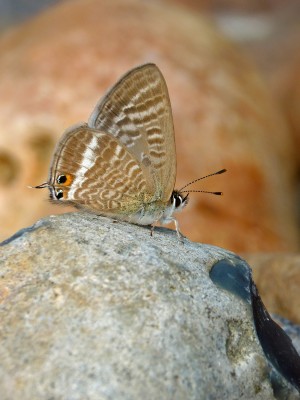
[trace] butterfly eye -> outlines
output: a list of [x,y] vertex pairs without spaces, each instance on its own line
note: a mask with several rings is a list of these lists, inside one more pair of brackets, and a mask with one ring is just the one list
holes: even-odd
[[62,184],[66,182],[67,181],[67,177],[64,175],[59,175],[56,180],[58,184]]
[[59,189],[61,190],[57,190],[55,195],[57,199],[59,199],[63,198],[63,190]]
[[176,208],[180,207],[183,201],[182,197],[178,192],[174,191],[171,198],[171,202],[173,203],[175,199],[175,208]]
[[181,206],[182,202],[182,196],[178,194],[177,194],[174,196],[175,200],[175,208],[177,208]]

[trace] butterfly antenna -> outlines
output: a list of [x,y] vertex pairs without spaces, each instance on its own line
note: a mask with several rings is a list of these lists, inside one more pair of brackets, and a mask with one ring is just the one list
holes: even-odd
[[221,174],[227,171],[226,169],[223,169],[218,171],[207,175],[194,180],[190,182],[184,186],[178,191],[183,192],[198,192],[209,193],[219,195],[223,194],[221,193],[223,192],[210,192],[198,190],[189,191],[185,191],[181,190],[184,189],[192,184],[196,182],[215,175]]
[[216,195],[223,195],[223,192],[206,191],[204,191],[206,190],[180,190],[180,193],[185,193],[185,192],[189,193],[193,193],[198,192],[211,194]]

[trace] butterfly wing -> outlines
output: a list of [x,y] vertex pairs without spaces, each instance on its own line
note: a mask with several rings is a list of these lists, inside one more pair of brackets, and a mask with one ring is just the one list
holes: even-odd
[[144,166],[137,162],[123,145],[114,137],[104,132],[90,128],[85,123],[71,128],[64,134],[56,149],[49,174],[49,186],[52,199],[83,207],[100,214],[114,215],[135,213],[140,208],[142,203],[147,202],[152,195],[149,191],[145,176]]
[[176,174],[176,157],[174,131],[172,114],[168,91],[165,81],[160,71],[155,64],[146,64],[133,69],[123,76],[109,91],[106,95],[96,106],[88,121],[89,127],[109,133],[121,143],[125,145],[128,150],[143,168],[146,180],[150,186],[154,187],[153,198],[166,202],[170,199],[175,184]]

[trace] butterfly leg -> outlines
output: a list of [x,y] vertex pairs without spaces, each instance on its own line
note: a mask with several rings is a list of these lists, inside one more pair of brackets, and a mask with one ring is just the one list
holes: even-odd
[[163,224],[167,224],[173,222],[174,222],[175,227],[176,231],[178,237],[183,244],[184,240],[184,235],[180,232],[179,225],[179,224],[176,218],[169,216],[166,218],[164,218],[159,221]]
[[184,243],[184,235],[180,232],[179,225],[179,224],[176,218],[172,218],[172,219],[174,223],[177,235],[181,242]]
[[154,230],[155,226],[156,225],[151,225],[150,235],[152,238]]

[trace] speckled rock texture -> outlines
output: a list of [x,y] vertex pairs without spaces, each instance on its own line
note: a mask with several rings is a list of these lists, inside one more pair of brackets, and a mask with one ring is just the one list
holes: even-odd
[[71,0],[60,4],[21,26],[6,32],[0,38],[0,200],[1,240],[23,227],[50,213],[58,213],[60,209],[45,201],[45,193],[29,191],[26,186],[41,184],[47,177],[50,160],[56,142],[69,125],[87,120],[97,101],[118,78],[128,70],[141,63],[155,62],[164,74],[169,90],[173,111],[176,137],[178,170],[177,189],[198,177],[223,168],[229,170],[226,175],[196,184],[193,189],[224,191],[223,198],[195,193],[190,196],[190,203],[180,218],[181,229],[193,240],[219,245],[237,252],[246,251],[298,251],[300,230],[295,217],[297,206],[295,195],[296,188],[294,178],[297,172],[294,144],[284,116],[255,67],[240,50],[219,31],[210,19],[199,13],[161,1],[119,0]]
[[[275,398],[269,375],[267,363],[254,329],[251,310],[247,304],[232,294],[215,285],[209,277],[210,268],[221,259],[235,260],[237,256],[221,248],[184,241],[179,241],[174,231],[163,228],[156,229],[152,238],[148,227],[140,227],[82,213],[70,213],[41,220],[31,227],[18,232],[11,238],[2,243],[0,257],[0,320],[0,400],[63,399],[112,399],[116,400],[161,399],[225,399],[266,400]],[[295,391],[287,385],[285,392],[286,399],[297,399]]]

